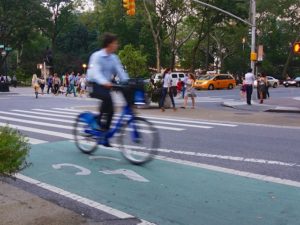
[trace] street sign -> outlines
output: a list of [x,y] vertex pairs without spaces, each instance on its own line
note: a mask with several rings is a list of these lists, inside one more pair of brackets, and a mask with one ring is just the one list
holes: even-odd
[[13,49],[11,47],[7,47],[6,46],[5,51],[11,51]]
[[251,52],[250,56],[250,60],[253,61],[257,61],[257,53],[255,52]]
[[263,61],[264,52],[263,45],[259,45],[258,50],[258,57],[257,61]]
[[4,45],[0,45],[0,48],[4,48]]

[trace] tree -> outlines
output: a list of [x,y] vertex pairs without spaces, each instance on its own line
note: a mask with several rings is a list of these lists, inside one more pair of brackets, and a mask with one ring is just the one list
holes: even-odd
[[[0,44],[3,44],[7,46],[11,46],[13,49],[17,51],[18,58],[22,58],[23,48],[25,43],[30,40],[31,34],[35,32],[39,32],[47,21],[49,15],[47,11],[41,4],[41,0],[25,0],[27,1],[19,0],[9,0],[11,1],[4,0],[0,0]],[[0,65],[1,67],[5,59],[5,58],[0,57]],[[18,61],[18,65],[22,62]]]
[[145,76],[147,73],[147,57],[143,55],[142,54],[140,50],[136,50],[132,45],[126,45],[119,53],[119,54],[121,61],[125,67],[126,70],[131,76],[136,77],[145,77]]

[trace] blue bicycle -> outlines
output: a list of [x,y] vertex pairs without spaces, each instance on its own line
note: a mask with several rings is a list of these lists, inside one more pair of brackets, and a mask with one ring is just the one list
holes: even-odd
[[[73,130],[76,145],[84,154],[91,154],[97,149],[98,145],[104,144],[109,139],[115,136],[118,134],[116,147],[120,148],[123,155],[127,160],[134,164],[140,165],[151,161],[156,154],[159,146],[159,135],[157,129],[150,122],[143,118],[135,116],[134,112],[131,106],[127,104],[124,106],[122,111],[113,128],[105,132],[100,130],[97,121],[97,115],[90,112],[85,112],[78,115],[74,125],[74,132]],[[141,90],[135,89],[136,96],[141,96]],[[113,87],[122,88],[119,84]]]

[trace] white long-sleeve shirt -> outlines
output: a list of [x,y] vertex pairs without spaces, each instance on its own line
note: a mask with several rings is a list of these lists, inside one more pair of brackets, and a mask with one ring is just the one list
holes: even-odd
[[94,82],[101,85],[105,84],[110,83],[113,75],[118,75],[121,81],[125,81],[129,79],[128,75],[124,70],[122,65],[117,55],[113,54],[107,54],[106,50],[104,49],[100,49],[102,50],[96,52],[91,55],[89,62],[87,73],[87,80],[90,82]]
[[253,73],[249,72],[245,74],[245,81],[244,81],[246,85],[253,85],[255,78]]

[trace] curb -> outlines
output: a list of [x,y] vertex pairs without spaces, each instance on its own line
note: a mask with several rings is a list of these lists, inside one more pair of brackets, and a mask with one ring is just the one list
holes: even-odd
[[[300,108],[294,107],[273,106],[267,105],[260,105],[255,103],[248,107],[246,104],[233,101],[231,102],[222,102],[221,105],[225,107],[233,108],[233,109],[258,112],[267,112],[286,113],[300,113]],[[244,108],[247,107],[249,108]]]

